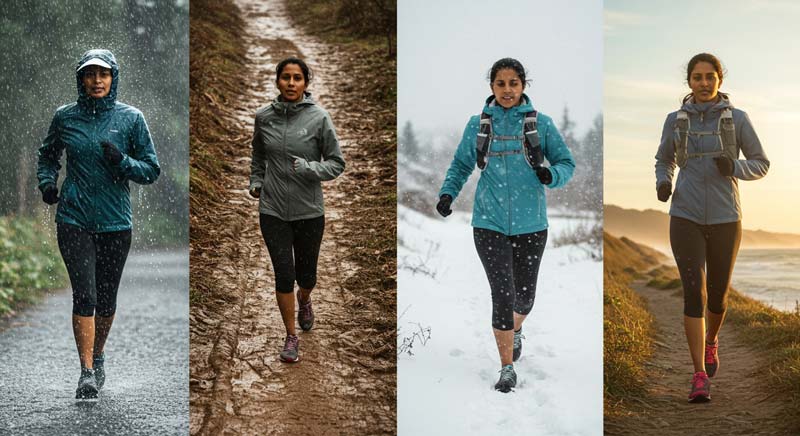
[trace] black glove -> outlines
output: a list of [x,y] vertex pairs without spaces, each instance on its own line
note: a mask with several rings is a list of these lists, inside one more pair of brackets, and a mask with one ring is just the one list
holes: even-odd
[[658,200],[662,202],[667,202],[671,194],[671,183],[666,182],[658,185],[657,192]]
[[103,151],[104,158],[109,162],[117,166],[123,159],[123,155],[119,150],[114,144],[104,140],[101,144]]
[[446,217],[450,215],[452,211],[450,207],[452,203],[453,199],[449,194],[445,194],[441,196],[436,208],[438,212],[442,217]]
[[734,164],[733,160],[726,156],[719,157],[715,157],[714,160],[717,167],[719,171],[722,176],[729,177],[733,176],[734,170]]
[[41,188],[42,196],[43,201],[49,205],[56,204],[59,200],[58,193],[58,189],[54,183],[48,183]]
[[552,174],[550,170],[546,167],[536,167],[535,169],[537,177],[543,185],[549,185],[552,181]]

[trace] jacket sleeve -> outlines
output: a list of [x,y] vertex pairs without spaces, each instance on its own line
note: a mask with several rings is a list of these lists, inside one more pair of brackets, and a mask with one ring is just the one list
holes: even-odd
[[251,154],[250,177],[250,181],[249,190],[252,191],[254,189],[262,187],[266,169],[266,155],[260,135],[259,118],[257,113],[254,123],[254,132],[251,144],[252,149]]
[[303,166],[302,175],[309,179],[317,181],[327,181],[332,180],[339,176],[344,170],[345,166],[345,162],[339,146],[339,142],[331,119],[329,115],[325,114],[323,118],[320,133],[320,142],[321,154],[323,159],[321,162],[313,161],[308,162]]
[[452,161],[448,169],[442,186],[438,194],[438,198],[446,194],[451,196],[455,200],[460,192],[464,184],[475,169],[477,156],[476,145],[477,134],[479,129],[479,116],[473,116],[468,123],[463,133],[462,138],[456,150]]
[[59,132],[60,126],[59,113],[56,112],[49,127],[47,134],[38,150],[38,159],[37,170],[38,186],[40,189],[44,186],[51,183],[56,184],[61,166],[60,161],[61,156],[65,147],[64,143],[61,141]]
[[124,177],[136,183],[144,185],[154,183],[160,174],[160,168],[155,151],[154,145],[150,133],[143,115],[140,112],[137,116],[133,130],[133,144],[132,153],[123,157],[122,161],[119,163],[119,167]]
[[544,135],[543,148],[545,156],[550,164],[549,168],[552,176],[552,182],[547,187],[553,189],[563,186],[572,178],[576,164],[571,153],[557,129],[552,120],[548,118],[545,124],[546,131]]
[[744,113],[743,121],[737,135],[737,140],[740,149],[746,158],[734,161],[734,177],[744,180],[756,180],[762,178],[767,174],[770,164],[757,135],[748,116]]
[[655,157],[656,161],[655,167],[656,183],[656,189],[664,183],[668,183],[672,187],[672,181],[676,165],[675,158],[676,153],[674,143],[672,122],[668,114],[663,126],[661,138],[657,153]]

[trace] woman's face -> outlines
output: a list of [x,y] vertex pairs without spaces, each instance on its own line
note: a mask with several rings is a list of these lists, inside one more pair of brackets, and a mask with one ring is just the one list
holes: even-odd
[[287,64],[284,67],[278,79],[277,84],[279,90],[284,101],[295,102],[299,101],[303,98],[304,92],[307,86],[303,73],[299,65],[295,64]]
[[95,65],[87,66],[83,71],[82,82],[85,88],[85,92],[91,97],[97,99],[105,97],[109,94],[112,81],[112,73],[110,69]]
[[689,79],[689,85],[692,90],[695,102],[702,103],[714,101],[717,99],[719,89],[722,83],[722,79],[720,79],[714,66],[710,63],[701,61],[696,64],[690,74]]
[[510,108],[519,104],[524,88],[524,84],[515,71],[510,68],[505,68],[498,71],[495,76],[494,80],[491,84],[491,89],[497,102],[504,108]]

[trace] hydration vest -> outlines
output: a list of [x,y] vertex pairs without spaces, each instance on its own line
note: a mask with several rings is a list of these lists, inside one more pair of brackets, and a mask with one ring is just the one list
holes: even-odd
[[[511,136],[493,135],[491,115],[482,112],[480,118],[480,128],[477,138],[476,144],[477,154],[477,165],[481,171],[485,170],[489,157],[519,154],[523,154],[528,164],[534,169],[543,165],[544,161],[544,155],[540,143],[537,126],[537,118],[538,112],[534,110],[525,114],[523,129],[523,135],[519,136]],[[522,142],[523,146],[519,149],[496,152],[491,152],[491,144],[496,140],[514,140]]]
[[[678,110],[675,125],[675,148],[677,165],[681,168],[685,167],[689,158],[696,158],[706,156],[718,157],[721,156],[726,156],[733,160],[738,160],[738,151],[737,147],[734,122],[731,108],[726,108],[722,112],[719,118],[716,131],[691,131],[690,119],[688,113],[683,110]],[[697,153],[688,153],[688,137],[691,135],[700,137],[705,136],[717,136],[721,145],[721,149],[716,151]]]

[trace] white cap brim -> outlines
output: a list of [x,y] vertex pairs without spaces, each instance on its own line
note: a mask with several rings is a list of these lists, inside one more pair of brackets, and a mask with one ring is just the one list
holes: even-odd
[[92,58],[81,65],[79,66],[78,71],[79,71],[88,66],[93,65],[97,65],[108,69],[112,69],[111,65],[99,58]]

